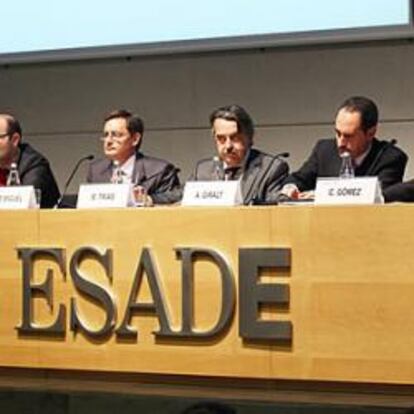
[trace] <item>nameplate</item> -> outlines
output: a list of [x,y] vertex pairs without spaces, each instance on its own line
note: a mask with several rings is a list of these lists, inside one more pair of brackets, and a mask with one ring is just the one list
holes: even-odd
[[7,187],[0,187],[0,209],[33,209],[38,207],[33,186],[13,186]]
[[315,193],[315,204],[329,204],[333,205],[354,204],[379,204],[383,203],[383,199],[380,188],[379,182],[377,177],[359,177],[355,178],[344,179],[332,178],[319,178],[317,181]]
[[83,209],[100,208],[120,208],[134,206],[133,199],[132,184],[109,184],[84,184],[80,185],[77,204],[77,208]]
[[230,181],[199,181],[187,182],[184,189],[184,193],[182,201],[182,206],[233,206],[242,204],[242,199],[240,185],[240,180],[232,180]]

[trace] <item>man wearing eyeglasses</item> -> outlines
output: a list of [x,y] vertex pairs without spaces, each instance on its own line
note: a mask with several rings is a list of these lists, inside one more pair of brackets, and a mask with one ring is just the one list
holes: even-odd
[[6,186],[9,171],[12,163],[16,163],[22,185],[32,185],[41,191],[41,208],[50,208],[55,205],[60,195],[56,182],[47,159],[30,145],[22,142],[22,129],[18,120],[12,115],[5,113],[0,113],[0,186]]
[[145,198],[145,204],[166,204],[178,201],[180,195],[175,191],[179,189],[178,169],[172,164],[164,160],[148,156],[139,151],[142,140],[144,129],[143,121],[137,116],[125,110],[117,110],[107,115],[104,120],[103,136],[101,137],[105,158],[91,163],[86,180],[91,183],[100,183],[117,182],[132,183],[134,187],[134,192],[137,202]]

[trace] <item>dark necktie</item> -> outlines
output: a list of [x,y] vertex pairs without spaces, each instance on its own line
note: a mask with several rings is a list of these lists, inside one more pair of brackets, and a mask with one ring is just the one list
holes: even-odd
[[237,167],[228,167],[224,169],[224,175],[226,180],[235,180],[239,179],[241,174],[242,170],[240,166],[235,166]]
[[0,168],[0,186],[6,186],[7,182],[8,175],[9,171],[6,169]]

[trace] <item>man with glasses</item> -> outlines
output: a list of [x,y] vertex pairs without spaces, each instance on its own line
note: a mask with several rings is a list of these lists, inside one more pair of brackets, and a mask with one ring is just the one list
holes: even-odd
[[401,182],[404,172],[408,157],[404,152],[395,146],[396,140],[386,141],[378,140],[376,136],[378,121],[378,110],[376,104],[371,100],[365,97],[356,96],[349,98],[343,102],[337,110],[335,122],[335,139],[323,139],[317,142],[310,156],[300,169],[289,176],[285,182],[281,193],[292,199],[302,199],[313,198],[313,191],[316,186],[317,177],[338,177],[342,163],[341,154],[348,153],[352,161],[355,176],[377,176],[381,184],[383,190],[392,185]]
[[132,183],[134,187],[134,193],[137,201],[141,201],[144,196],[146,204],[166,204],[178,201],[180,193],[175,191],[179,189],[178,169],[170,163],[164,160],[148,156],[139,151],[142,140],[144,129],[143,121],[137,116],[125,110],[117,110],[107,115],[104,120],[102,140],[105,158],[92,162],[87,175],[87,182],[94,183],[102,183],[117,182]]
[[0,186],[5,186],[7,182],[7,178],[10,170],[11,164],[16,163],[22,185],[32,185],[41,192],[41,202],[40,204],[42,208],[51,208],[55,205],[60,195],[56,182],[47,159],[28,144],[22,142],[22,129],[18,120],[12,115],[5,113],[0,113]]

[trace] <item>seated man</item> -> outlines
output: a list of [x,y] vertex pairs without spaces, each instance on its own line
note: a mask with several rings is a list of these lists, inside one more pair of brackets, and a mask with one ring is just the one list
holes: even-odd
[[195,170],[189,180],[196,181],[227,180],[241,180],[241,189],[244,205],[263,202],[270,202],[280,188],[281,184],[288,174],[288,165],[277,157],[266,154],[256,149],[252,148],[254,132],[253,122],[249,114],[241,107],[237,105],[232,105],[217,109],[210,115],[210,123],[218,155],[212,158],[199,161],[196,166]]
[[16,163],[20,179],[21,185],[32,185],[41,191],[41,208],[50,208],[54,207],[60,195],[56,182],[47,159],[28,144],[22,142],[22,130],[19,121],[10,114],[0,114],[0,186],[6,185],[9,171],[12,163]]
[[383,190],[396,183],[401,182],[408,158],[404,152],[394,146],[395,141],[386,142],[378,140],[375,136],[377,131],[378,117],[378,110],[376,104],[368,98],[362,97],[351,97],[344,102],[337,111],[335,123],[335,139],[325,139],[318,141],[310,156],[300,169],[292,174],[286,179],[281,193],[293,199],[307,198],[310,190],[315,189],[317,177],[338,177],[342,162],[341,154],[348,152],[351,157],[354,167],[355,176],[378,176]]
[[125,110],[119,110],[111,113],[105,117],[102,141],[104,153],[106,158],[94,161],[90,165],[87,177],[87,183],[104,183],[115,182],[116,164],[118,164],[123,178],[123,182],[133,183],[136,197],[140,197],[144,189],[150,203],[163,204],[176,202],[179,198],[174,190],[179,188],[178,170],[170,163],[164,160],[144,155],[139,149],[142,142],[144,128],[142,120],[138,117]]

